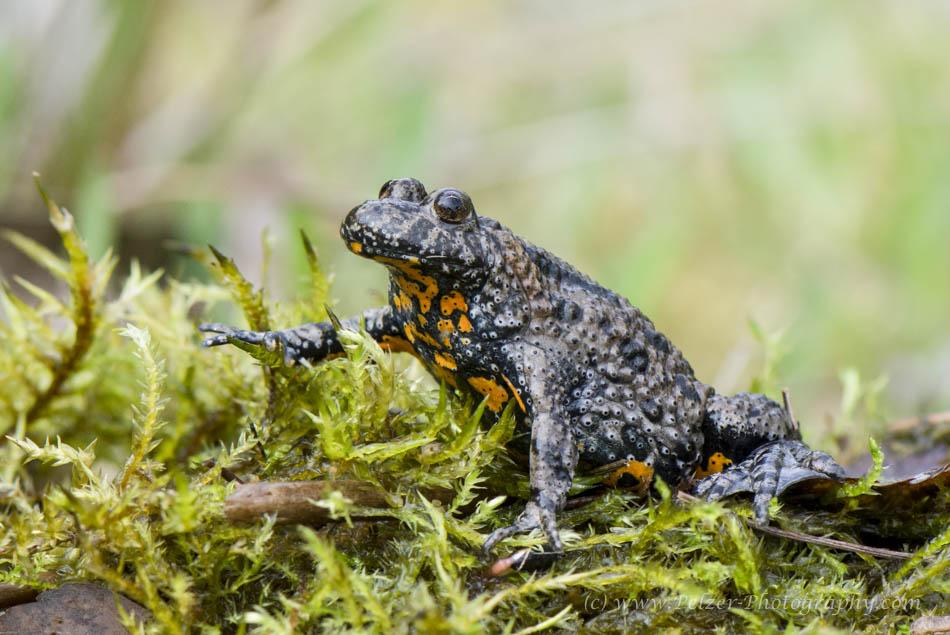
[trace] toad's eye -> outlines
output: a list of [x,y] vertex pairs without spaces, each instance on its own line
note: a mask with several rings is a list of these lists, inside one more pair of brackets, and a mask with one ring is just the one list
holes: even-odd
[[378,199],[382,199],[391,197],[392,193],[392,187],[395,181],[396,180],[392,179],[385,182],[379,192]]
[[415,179],[409,178],[390,179],[385,183],[380,190],[378,198],[383,199],[391,198],[416,203],[420,203],[426,198],[427,194],[425,189],[422,183]]
[[436,212],[441,220],[452,223],[458,223],[469,217],[473,212],[473,206],[469,197],[465,194],[457,190],[447,190],[438,194],[433,203]]

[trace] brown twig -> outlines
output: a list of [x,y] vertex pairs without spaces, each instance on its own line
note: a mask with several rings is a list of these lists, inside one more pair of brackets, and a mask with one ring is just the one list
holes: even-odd
[[[276,514],[278,524],[297,523],[315,525],[322,525],[332,520],[328,509],[315,505],[310,501],[321,500],[334,491],[340,493],[359,507],[385,509],[390,507],[386,497],[379,489],[370,483],[354,480],[337,480],[333,481],[317,480],[319,481],[260,482],[241,484],[224,502],[224,517],[231,522],[254,522],[266,514]],[[445,488],[430,488],[421,492],[426,498],[448,504],[456,496],[453,490]],[[370,512],[353,515],[372,516]]]
[[[909,559],[914,555],[907,552],[872,547],[840,540],[816,536],[799,532],[781,529],[774,527],[757,525],[750,519],[745,519],[746,523],[752,528],[762,533],[806,543],[816,544],[830,548],[864,554],[882,558]],[[702,500],[681,490],[677,495],[680,500],[691,502]]]
[[747,523],[754,529],[763,533],[807,543],[816,544],[834,549],[864,554],[882,558],[905,559],[910,559],[914,555],[907,552],[871,547],[854,543],[787,530],[769,526],[757,526],[750,519],[746,519]]
[[785,386],[782,390],[783,403],[784,407],[796,429],[800,428],[799,427],[798,422],[795,418],[793,408],[791,402],[789,389]]
[[933,413],[916,417],[906,418],[895,421],[889,425],[889,430],[893,432],[901,432],[910,430],[923,424],[936,425],[942,423],[950,423],[950,411]]

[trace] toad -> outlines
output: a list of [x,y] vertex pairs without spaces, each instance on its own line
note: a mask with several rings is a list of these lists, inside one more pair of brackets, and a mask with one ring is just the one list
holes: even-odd
[[[603,287],[561,259],[515,235],[497,221],[477,214],[469,195],[452,187],[428,192],[417,179],[388,180],[377,197],[353,208],[339,230],[349,251],[382,264],[389,270],[389,303],[345,322],[346,327],[364,328],[384,349],[413,353],[438,380],[485,399],[487,411],[497,417],[513,399],[521,431],[511,444],[529,456],[530,500],[512,525],[494,530],[483,544],[486,552],[506,537],[540,527],[555,552],[563,549],[557,522],[577,470],[608,466],[607,484],[623,486],[647,485],[657,476],[673,487],[688,487],[698,478],[696,493],[714,500],[740,492],[752,492],[755,522],[767,524],[769,501],[794,482],[813,476],[843,478],[843,470],[830,456],[803,445],[798,426],[786,408],[760,394],[725,396],[698,380],[682,353],[627,299]],[[201,324],[207,347],[238,343],[282,351],[285,364],[314,363],[343,352],[331,322],[319,322],[268,332],[247,331],[220,324]]]

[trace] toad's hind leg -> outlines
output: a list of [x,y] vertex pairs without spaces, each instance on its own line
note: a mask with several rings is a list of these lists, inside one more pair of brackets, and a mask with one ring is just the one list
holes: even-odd
[[755,522],[761,525],[767,524],[769,504],[771,500],[796,483],[811,478],[827,478],[839,480],[845,477],[844,470],[826,453],[814,450],[801,442],[798,427],[784,408],[760,394],[741,394],[728,398],[716,395],[709,402],[704,423],[705,447],[704,455],[708,458],[717,454],[725,458],[727,463],[736,462],[723,471],[706,476],[696,485],[695,493],[712,501],[743,492],[750,492],[754,494],[753,507]]
[[698,483],[695,489],[696,494],[709,500],[717,500],[741,492],[750,492],[754,494],[753,505],[754,519],[757,525],[767,525],[769,518],[769,504],[771,500],[796,483],[813,478],[828,478],[839,480],[845,477],[844,470],[828,454],[810,448],[800,441],[785,440],[773,442],[760,447],[750,456],[736,466],[706,477]]

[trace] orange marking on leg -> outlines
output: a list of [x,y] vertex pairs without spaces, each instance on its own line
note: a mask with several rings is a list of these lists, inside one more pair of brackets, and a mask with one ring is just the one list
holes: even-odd
[[461,293],[456,290],[454,290],[443,296],[440,301],[442,315],[448,316],[457,310],[464,312],[468,311],[468,305]]
[[694,478],[699,479],[721,471],[734,462],[719,451],[710,456],[705,467],[698,466],[694,474]]
[[427,323],[427,319],[424,315],[420,313],[421,314],[417,314],[417,321],[418,321],[420,325],[424,327]]
[[627,461],[624,465],[607,476],[603,482],[610,487],[616,487],[623,476],[628,474],[638,480],[632,487],[636,489],[644,488],[652,481],[654,473],[653,468],[640,461]]
[[492,379],[483,377],[470,377],[467,381],[475,390],[484,396],[488,397],[487,407],[494,412],[500,412],[503,406],[507,402],[509,395],[505,389]]
[[523,402],[519,393],[516,389],[511,381],[507,376],[503,374],[502,377],[505,382],[506,382],[518,404],[522,412],[526,412],[526,408],[524,402]]
[[459,317],[458,322],[458,327],[460,331],[465,332],[469,332],[472,330],[472,326],[467,315],[464,314]]

